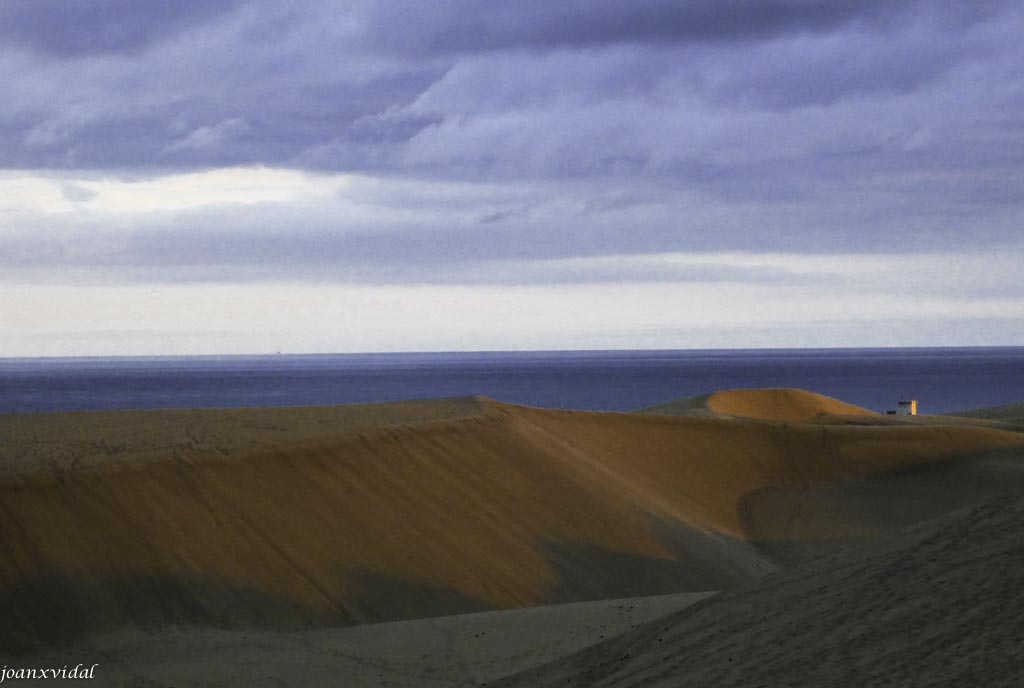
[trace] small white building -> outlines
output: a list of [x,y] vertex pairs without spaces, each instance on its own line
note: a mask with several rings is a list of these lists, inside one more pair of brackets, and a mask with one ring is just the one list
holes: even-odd
[[917,415],[917,399],[906,400],[902,399],[898,401],[898,406],[897,413],[900,415]]

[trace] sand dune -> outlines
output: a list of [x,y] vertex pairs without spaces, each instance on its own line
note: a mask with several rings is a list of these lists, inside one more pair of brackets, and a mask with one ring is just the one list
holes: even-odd
[[0,414],[0,476],[39,471],[63,471],[92,467],[105,468],[122,461],[136,465],[142,462],[211,455],[236,456],[310,440],[331,438],[347,430],[472,417],[482,412],[482,401],[476,397],[375,404],[334,406],[67,412],[28,414]]
[[977,424],[986,423],[994,427],[999,427],[1018,432],[1024,432],[1024,403],[1017,403],[958,412],[952,416]]
[[797,389],[781,388],[777,389],[749,389],[727,390],[667,403],[645,409],[644,412],[671,415],[698,416],[716,415],[795,423],[834,422],[841,419],[877,419],[879,414],[833,398]]
[[[738,588],[779,567],[819,556],[840,544],[887,535],[904,522],[943,511],[942,498],[921,497],[927,508],[899,511],[903,518],[880,519],[873,510],[901,498],[888,481],[933,470],[931,480],[945,484],[947,471],[984,475],[993,461],[1014,476],[1024,436],[991,428],[944,424],[874,425],[809,423],[723,417],[685,417],[541,410],[477,399],[379,407],[24,415],[0,417],[0,426],[10,430],[3,449],[6,475],[0,482],[0,600],[5,611],[0,640],[9,652],[38,642],[64,642],[106,629],[192,624],[229,628],[304,629],[602,598]],[[761,395],[762,409],[746,398],[746,411],[769,416],[778,394]],[[983,499],[1002,485],[981,479],[971,499]],[[791,395],[787,413],[809,413],[800,395]],[[845,497],[839,508],[823,497],[830,488]]]
[[1018,592],[1024,588],[1024,531],[1018,526],[1024,517],[1024,499],[1018,492],[916,526],[896,538],[845,552],[795,569],[774,574],[741,589],[725,593],[566,658],[489,685],[508,687],[581,687],[774,686],[1018,686],[1024,667],[1024,600]]
[[1002,421],[1008,421],[1018,423],[1024,423],[1024,403],[1016,403],[957,412],[951,415],[963,417],[988,419]]

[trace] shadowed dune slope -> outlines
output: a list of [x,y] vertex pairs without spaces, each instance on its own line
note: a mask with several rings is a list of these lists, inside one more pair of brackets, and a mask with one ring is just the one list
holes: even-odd
[[1024,403],[1017,403],[958,412],[950,415],[977,423],[987,423],[993,426],[1024,433]]
[[1024,403],[1016,403],[957,412],[953,415],[962,417],[977,418],[1024,423]]
[[[67,640],[98,628],[183,623],[229,627],[304,628],[633,595],[734,588],[777,568],[762,540],[806,537],[806,528],[789,531],[773,521],[792,518],[785,499],[750,500],[768,490],[794,490],[797,496],[819,484],[843,484],[915,469],[952,465],[957,457],[1021,450],[1024,436],[987,428],[934,426],[791,425],[738,419],[553,411],[472,399],[436,414],[411,412],[417,422],[395,422],[396,406],[332,426],[329,410],[294,409],[298,440],[288,431],[288,410],[273,409],[281,428],[268,429],[259,410],[236,410],[225,416],[156,411],[133,414],[78,414],[76,431],[66,430],[62,414],[35,414],[2,420],[21,434],[16,466],[0,481],[0,631],[8,644]],[[148,445],[136,422],[161,429]],[[812,525],[826,534],[831,513],[823,513]],[[72,449],[55,441],[64,432]]]
[[670,415],[687,415],[691,416],[722,415],[781,422],[797,422],[801,423],[830,422],[842,417],[855,418],[878,418],[879,414],[833,398],[797,389],[780,388],[776,389],[747,389],[727,390],[676,401],[648,408],[643,412]]
[[18,662],[30,666],[62,666],[74,658],[103,658],[96,675],[105,685],[130,686],[149,685],[210,688],[268,686],[341,686],[345,688],[463,688],[482,684],[558,659],[695,603],[716,593],[685,593],[672,595],[595,601],[466,614],[338,628],[280,631],[171,628],[148,632],[131,629],[93,636],[70,651],[62,646]]
[[779,572],[743,588],[720,595],[571,656],[492,684],[496,686],[619,688],[647,687],[784,685],[789,686],[1016,686],[1024,669],[1024,598],[1018,592],[1024,588],[1024,531],[1019,526],[1024,517],[1024,496],[1008,495],[917,525],[898,537],[863,548],[855,548],[790,571]]
[[800,485],[780,485],[751,491],[740,500],[746,536],[764,552],[783,565],[796,564],[858,544],[888,536],[899,529],[987,499],[1009,490],[1024,495],[1024,451],[1017,449],[981,452],[948,461],[926,464],[914,468],[858,480],[841,480]]

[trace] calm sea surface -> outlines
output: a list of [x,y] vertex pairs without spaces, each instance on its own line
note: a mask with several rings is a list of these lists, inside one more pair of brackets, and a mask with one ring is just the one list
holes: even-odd
[[796,387],[831,396],[881,412],[903,397],[917,398],[922,413],[937,413],[1024,401],[1024,347],[992,348],[546,352],[238,356],[140,358],[0,359],[0,412],[158,408],[316,405],[475,395],[535,406],[609,410],[631,410],[665,401],[729,388]]

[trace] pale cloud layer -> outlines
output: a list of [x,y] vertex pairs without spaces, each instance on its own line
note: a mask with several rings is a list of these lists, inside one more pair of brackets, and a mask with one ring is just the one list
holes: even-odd
[[1013,2],[743,0],[518,2],[369,0],[347,3],[10,0],[0,10],[0,355],[242,351],[946,344],[1024,344],[1024,289],[1015,273],[1024,252],[1024,8]]
[[813,291],[785,286],[693,282],[651,285],[633,283],[564,285],[553,291],[543,285],[507,286],[382,286],[308,285],[289,283],[102,286],[80,286],[72,291],[60,286],[35,285],[22,289],[19,300],[6,306],[7,319],[0,345],[11,352],[32,349],[35,356],[66,353],[67,333],[72,333],[77,355],[193,353],[214,350],[224,353],[314,352],[523,349],[594,349],[637,347],[662,348],[667,341],[682,347],[730,348],[740,339],[748,346],[776,346],[781,338],[790,346],[845,346],[855,337],[862,346],[986,344],[1024,317],[1024,299],[906,294],[900,291],[851,295],[839,290]]

